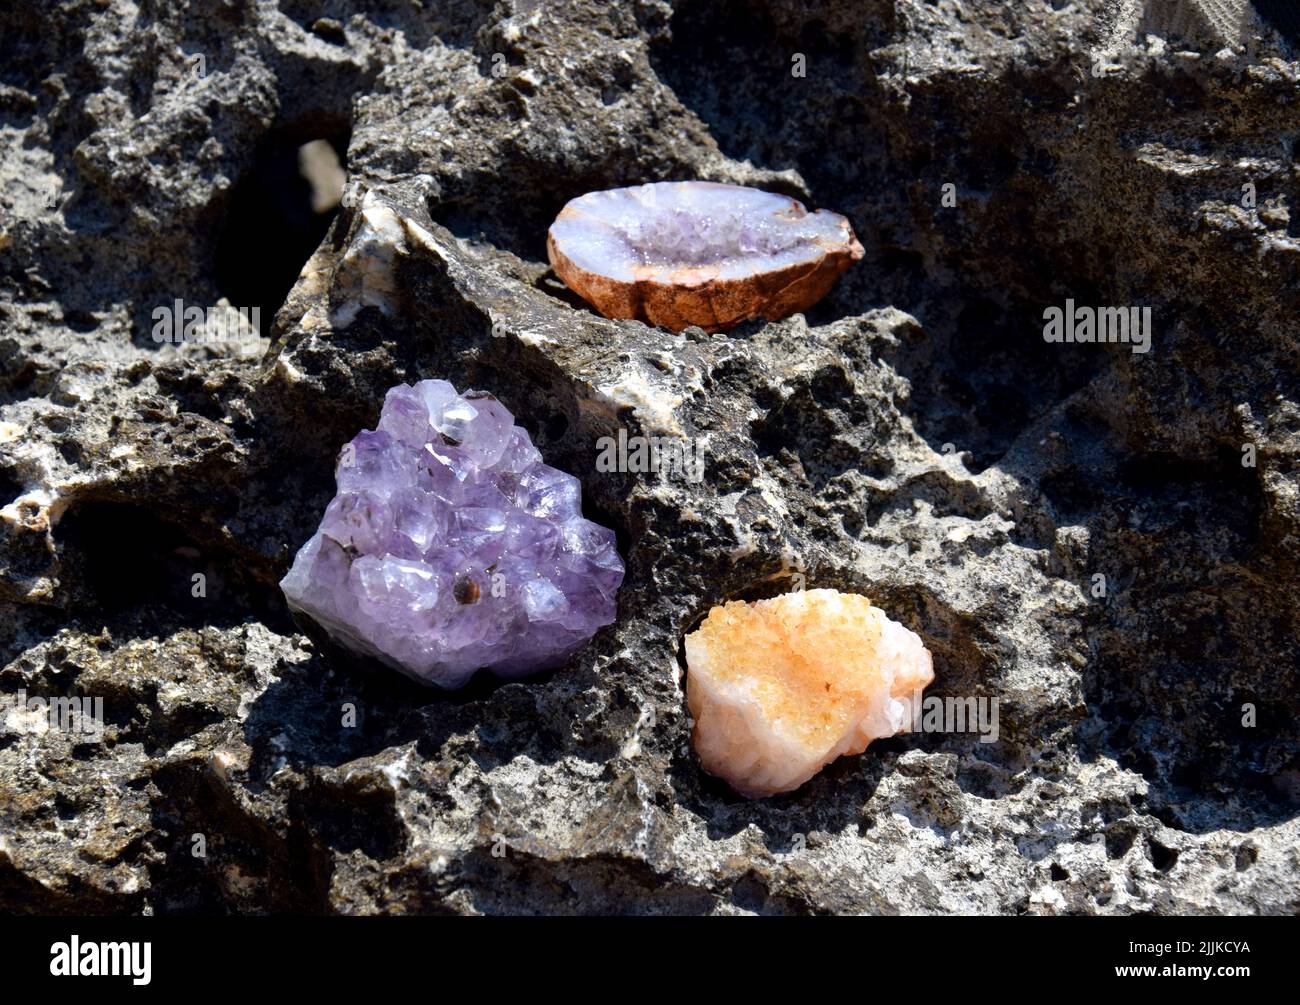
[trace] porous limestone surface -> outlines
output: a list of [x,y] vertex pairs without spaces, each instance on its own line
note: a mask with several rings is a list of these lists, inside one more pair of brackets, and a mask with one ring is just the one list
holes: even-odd
[[[1098,21],[1103,2],[660,0],[380,3],[333,21],[299,3],[144,5],[111,1],[6,5],[0,139],[0,699],[0,911],[167,912],[1296,913],[1300,872],[1300,652],[1300,385],[1294,323],[1300,312],[1299,180],[1290,148],[1300,76],[1294,31],[1264,17],[1251,50],[1202,4],[1149,4],[1132,29]],[[376,423],[387,389],[431,377],[493,392],[551,465],[581,480],[584,515],[614,531],[627,566],[617,618],[563,668],[519,683],[473,682],[450,697],[325,651],[297,629],[277,586],[336,491],[332,468],[343,445]],[[999,700],[999,736],[920,730],[837,759],[792,793],[750,801],[704,770],[692,748],[683,641],[719,603],[767,599],[803,586],[864,595],[932,652],[935,678],[925,697]],[[755,187],[846,215],[865,254],[808,313],[713,334],[606,319],[588,310],[547,268],[546,228],[575,196],[666,179],[700,179]],[[324,137],[344,150],[349,183],[327,236],[294,259],[267,255],[285,229],[247,186],[272,148]],[[246,281],[270,262],[293,286],[259,344],[154,342],[151,315],[160,304],[246,307],[215,261]],[[1070,298],[1090,306],[1152,307],[1152,349],[1043,342],[1043,311]],[[704,445],[704,478],[694,481],[597,461],[620,434]],[[103,699],[101,732],[49,728],[11,704],[18,697]]]

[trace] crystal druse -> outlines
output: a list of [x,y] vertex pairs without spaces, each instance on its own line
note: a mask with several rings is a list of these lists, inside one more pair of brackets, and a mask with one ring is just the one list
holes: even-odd
[[733,601],[713,608],[698,629],[685,638],[688,707],[694,721],[693,742],[705,771],[723,778],[740,793],[753,799],[796,789],[837,757],[862,752],[872,740],[907,731],[921,690],[933,680],[932,658],[919,636],[886,616],[864,596],[817,588],[752,603]]
[[309,617],[347,650],[379,660],[422,682],[446,688],[459,688],[481,667],[501,677],[516,677],[562,665],[616,615],[616,595],[625,571],[612,531],[582,517],[579,479],[545,464],[527,433],[491,394],[469,391],[462,395],[446,380],[427,380],[389,390],[376,429],[361,431],[341,452],[336,472],[337,490],[317,531],[301,549],[281,586],[291,609]]

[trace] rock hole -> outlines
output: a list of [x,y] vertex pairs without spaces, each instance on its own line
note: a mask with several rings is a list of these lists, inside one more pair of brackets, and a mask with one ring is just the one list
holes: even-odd
[[1170,871],[1177,863],[1180,853],[1175,849],[1170,849],[1153,838],[1148,838],[1148,850],[1153,866],[1160,872],[1165,873]]
[[250,170],[236,185],[216,253],[215,278],[220,293],[235,309],[257,309],[259,334],[269,335],[275,314],[283,303],[304,265],[323,239],[336,214],[344,183],[348,129],[336,123],[328,128],[311,130],[289,127],[274,131],[262,141]]
[[24,484],[11,469],[0,468],[0,507],[6,506],[18,498],[24,491]]
[[246,614],[267,615],[278,600],[264,585],[257,584],[236,561],[205,545],[178,523],[166,521],[148,507],[122,502],[96,500],[76,504],[60,521],[56,533],[65,566],[64,580],[72,585],[75,604],[91,614],[109,619],[120,616],[129,618],[145,612],[176,626],[198,626],[239,623]]
[[65,314],[64,322],[72,331],[82,334],[88,333],[98,329],[99,321],[91,312],[84,310],[72,310]]
[[1136,838],[1136,832],[1131,825],[1116,825],[1108,830],[1105,834],[1105,847],[1108,858],[1113,860],[1123,858],[1132,847]]

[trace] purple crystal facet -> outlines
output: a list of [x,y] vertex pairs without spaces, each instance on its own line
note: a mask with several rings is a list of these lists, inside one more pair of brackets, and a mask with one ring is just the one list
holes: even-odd
[[625,572],[612,531],[582,518],[579,480],[545,464],[527,434],[495,398],[479,391],[459,395],[447,381],[427,380],[388,391],[376,430],[361,431],[340,455],[336,492],[315,535],[302,547],[281,586],[291,608],[308,616],[349,650],[378,659],[423,682],[447,688],[459,688],[481,667],[503,677],[517,677],[563,664],[616,615],[616,594]]

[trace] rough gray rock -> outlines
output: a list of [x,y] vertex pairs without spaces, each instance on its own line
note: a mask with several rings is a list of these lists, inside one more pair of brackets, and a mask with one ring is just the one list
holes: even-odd
[[[1279,4],[949,0],[455,2],[426,5],[203,0],[182,15],[166,5],[68,0],[0,12],[8,52],[0,92],[0,695],[102,697],[102,735],[44,729],[29,715],[0,711],[0,909],[10,912],[661,912],[1293,913],[1300,909],[1300,739],[1296,687],[1300,544],[1300,235],[1290,213],[1300,194],[1294,145],[1300,28]],[[587,515],[617,529],[628,570],[618,618],[572,666],[537,680],[443,696],[320,648],[291,623],[275,585],[332,494],[332,461],[394,383],[435,376],[496,392],[553,463],[582,477]],[[1000,740],[922,732],[837,762],[792,796],[749,803],[697,769],[683,700],[681,640],[715,602],[788,590],[798,574],[810,585],[859,590],[922,636],[935,655],[936,695],[998,697]],[[848,215],[868,254],[807,317],[681,336],[596,316],[558,285],[545,267],[545,226],[567,199],[586,190],[681,176],[763,186]],[[1042,311],[1070,297],[1082,304],[1152,306],[1153,349],[1044,343]],[[708,454],[702,483],[596,471],[598,437],[630,433],[701,438]],[[173,345],[152,340],[154,308],[184,302],[265,307],[262,340]],[[345,148],[349,182],[334,221],[295,211],[294,150],[314,138]]]

